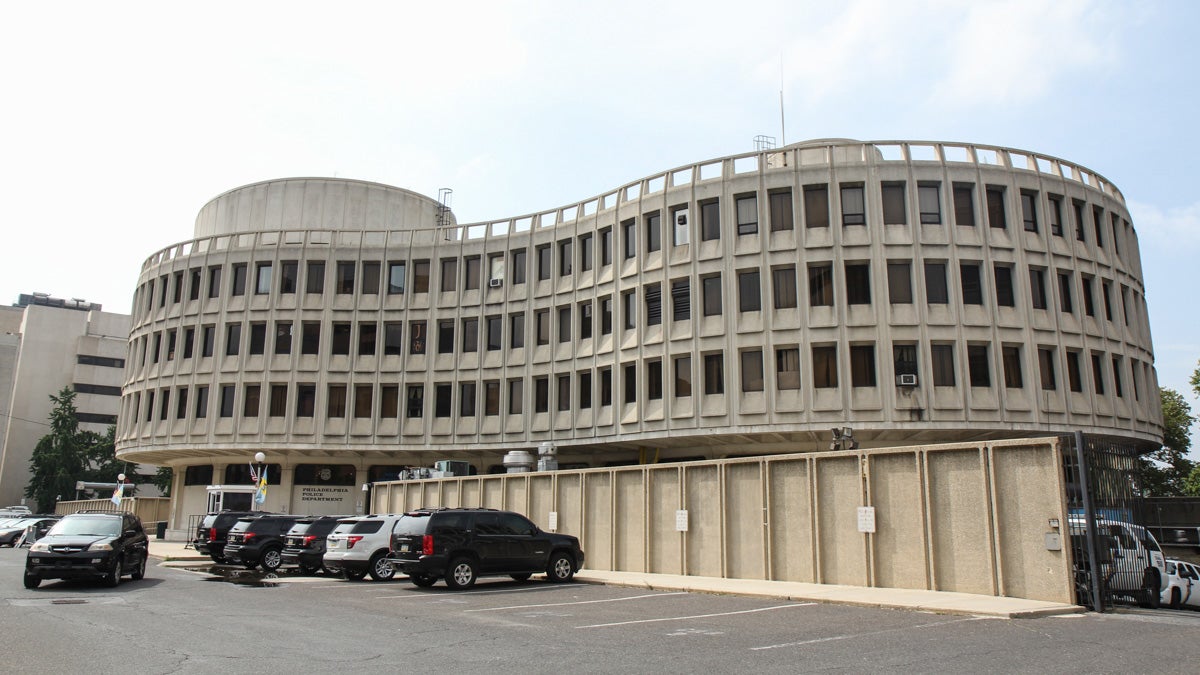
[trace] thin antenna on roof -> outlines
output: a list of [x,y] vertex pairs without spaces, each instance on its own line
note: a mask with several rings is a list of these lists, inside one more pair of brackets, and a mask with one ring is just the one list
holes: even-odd
[[781,125],[781,146],[786,146],[786,137],[784,111],[784,104],[783,89],[784,85],[783,64],[783,55],[781,50],[780,55],[780,88],[779,92]]

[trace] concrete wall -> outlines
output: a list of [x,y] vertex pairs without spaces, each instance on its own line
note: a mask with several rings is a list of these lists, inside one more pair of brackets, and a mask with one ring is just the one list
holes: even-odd
[[[1056,438],[773,456],[731,460],[540,473],[510,474],[374,484],[372,511],[393,512],[424,506],[480,506],[520,511],[548,530],[554,512],[558,531],[580,537],[590,569],[953,591],[1073,603],[1069,547],[1054,552],[1045,548],[1051,520],[1066,523],[1061,454]],[[876,531],[869,535],[859,531],[858,506],[875,507]],[[687,532],[677,531],[677,511],[687,510]]]
[[56,504],[55,513],[62,515],[88,510],[128,512],[138,516],[147,528],[152,528],[151,524],[167,520],[170,509],[170,499],[163,497],[133,497],[123,499],[119,508],[115,507],[109,499],[77,500],[61,501]]

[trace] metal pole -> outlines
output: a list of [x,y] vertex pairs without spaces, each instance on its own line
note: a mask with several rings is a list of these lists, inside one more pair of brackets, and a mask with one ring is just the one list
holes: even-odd
[[1099,571],[1095,529],[1095,512],[1090,493],[1089,478],[1089,473],[1083,445],[1083,433],[1077,430],[1074,434],[1075,449],[1079,471],[1078,477],[1083,505],[1085,521],[1085,537],[1091,583],[1092,606],[1095,611],[1103,612],[1100,588],[1101,579]]

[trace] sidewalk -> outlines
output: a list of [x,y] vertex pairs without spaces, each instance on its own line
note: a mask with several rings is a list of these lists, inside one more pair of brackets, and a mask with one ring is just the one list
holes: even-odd
[[[628,572],[598,571],[583,569],[576,576],[578,582],[651,589],[739,595],[870,607],[915,610],[938,613],[1005,618],[1026,618],[1081,613],[1086,610],[1081,606],[1008,597],[999,597],[953,592],[863,587],[792,582],[737,579]],[[185,566],[191,563],[212,562],[209,557],[185,547],[185,543],[150,539],[150,555],[177,566]]]

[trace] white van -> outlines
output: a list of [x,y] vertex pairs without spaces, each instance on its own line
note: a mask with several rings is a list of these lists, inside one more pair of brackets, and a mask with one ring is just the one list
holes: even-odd
[[[1153,535],[1144,527],[1128,522],[1098,518],[1096,522],[1097,547],[1099,552],[1099,569],[1108,589],[1114,594],[1132,596],[1141,606],[1156,608],[1160,605],[1161,593],[1167,579],[1165,556]],[[1069,522],[1071,536],[1086,537],[1085,521],[1081,518],[1071,518]],[[1088,561],[1076,561],[1079,566],[1086,566]]]

